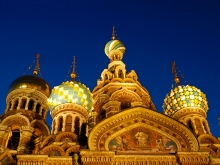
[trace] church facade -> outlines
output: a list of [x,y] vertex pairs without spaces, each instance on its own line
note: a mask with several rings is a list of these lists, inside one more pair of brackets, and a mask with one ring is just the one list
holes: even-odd
[[[138,81],[137,73],[133,70],[127,71],[122,59],[125,52],[125,45],[115,37],[113,27],[112,38],[106,45],[104,51],[107,56],[110,60],[108,67],[101,72],[101,78],[97,81],[97,85],[92,92],[83,84],[76,81],[75,64],[74,59],[70,82],[66,81],[52,89],[47,82],[38,76],[39,68],[39,55],[37,55],[36,66],[32,75],[25,75],[17,78],[10,84],[6,100],[6,108],[0,119],[0,165],[7,165],[107,165],[206,165],[211,164],[215,165],[220,164],[220,143],[218,139],[211,134],[208,122],[206,118],[208,107],[206,96],[202,91],[194,86],[180,84],[180,80],[176,72],[175,63],[173,63],[172,68],[176,85],[166,96],[164,100],[163,107],[164,113],[158,112],[147,89]],[[46,122],[46,117],[49,110],[52,118],[52,129],[50,130]]]

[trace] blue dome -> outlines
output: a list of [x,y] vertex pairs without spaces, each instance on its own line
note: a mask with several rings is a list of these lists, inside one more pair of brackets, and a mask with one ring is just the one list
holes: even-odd
[[65,82],[64,82],[60,85],[53,88],[55,89],[52,89],[52,92],[48,100],[48,104],[51,111],[52,111],[55,106],[66,103],[74,103],[82,106],[87,109],[88,112],[91,112],[93,107],[93,102],[92,95],[89,89],[83,84],[76,82],[71,82],[67,81]]

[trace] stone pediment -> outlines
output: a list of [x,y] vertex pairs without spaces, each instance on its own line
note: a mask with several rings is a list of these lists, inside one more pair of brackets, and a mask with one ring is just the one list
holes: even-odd
[[126,152],[137,152],[139,151],[148,153],[153,152],[165,152],[188,151],[199,151],[199,145],[197,140],[195,136],[186,126],[179,122],[167,116],[157,112],[147,109],[143,107],[135,107],[119,113],[108,118],[104,120],[95,126],[90,133],[88,141],[89,149],[94,151],[95,150],[109,151]]

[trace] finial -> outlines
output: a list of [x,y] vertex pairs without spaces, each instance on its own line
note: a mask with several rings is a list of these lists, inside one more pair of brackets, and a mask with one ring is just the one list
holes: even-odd
[[76,76],[76,71],[75,73],[76,65],[76,58],[74,55],[72,65],[72,69],[73,67],[72,72],[70,76],[71,76],[71,81],[73,82],[75,80]]
[[37,54],[36,57],[36,66],[33,72],[34,75],[37,75],[39,71],[40,65],[40,54]]
[[115,32],[115,26],[113,26],[112,31],[112,40],[115,40],[116,39]]
[[175,64],[175,62],[176,61],[172,62],[172,72],[174,76],[174,80],[177,86],[181,85],[180,84],[180,80],[178,76],[177,75]]

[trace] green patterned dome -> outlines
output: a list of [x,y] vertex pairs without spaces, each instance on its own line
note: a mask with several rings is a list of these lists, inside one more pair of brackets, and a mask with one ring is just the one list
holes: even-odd
[[125,51],[125,47],[123,43],[121,41],[117,40],[112,40],[108,42],[105,46],[104,50],[106,55],[109,56],[109,52],[113,50],[120,50],[124,55]]
[[174,113],[183,108],[190,107],[198,107],[202,108],[206,113],[208,109],[208,104],[207,102],[206,95],[199,89],[194,86],[188,86],[190,85],[184,86],[182,86],[180,85],[171,90],[166,96],[164,100],[163,107],[162,105],[165,114],[169,116],[173,116],[174,114]]
[[55,89],[52,89],[52,92],[48,100],[48,104],[51,111],[52,111],[55,106],[66,103],[74,103],[82,106],[88,110],[88,112],[91,112],[93,107],[93,102],[92,95],[89,89],[83,84],[76,82],[71,82],[67,81],[65,82],[64,82],[60,85],[53,88]]

